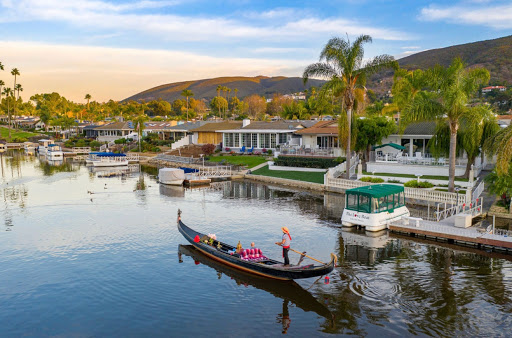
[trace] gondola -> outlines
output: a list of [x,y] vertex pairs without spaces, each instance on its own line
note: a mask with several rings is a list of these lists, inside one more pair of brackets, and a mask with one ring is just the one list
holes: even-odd
[[206,243],[201,240],[196,243],[195,238],[205,239],[206,235],[198,232],[186,226],[181,220],[181,211],[178,211],[178,216],[177,227],[181,234],[196,248],[201,252],[211,258],[237,269],[260,276],[281,280],[289,280],[314,277],[326,275],[334,269],[336,256],[331,253],[331,261],[326,264],[317,266],[312,264],[308,265],[296,265],[284,266],[283,263],[269,258],[265,258],[257,261],[246,260],[241,258],[238,254],[231,254],[235,247],[216,240],[211,243]]
[[216,270],[233,279],[239,285],[250,285],[258,289],[268,292],[278,298],[280,298],[284,301],[289,301],[306,312],[312,311],[332,322],[333,315],[326,305],[316,299],[311,293],[304,289],[294,281],[290,281],[281,283],[276,283],[270,279],[254,275],[228,266],[210,258],[203,254],[192,245],[182,245],[180,244],[178,248],[179,261],[182,262],[182,255],[190,256],[193,260]]

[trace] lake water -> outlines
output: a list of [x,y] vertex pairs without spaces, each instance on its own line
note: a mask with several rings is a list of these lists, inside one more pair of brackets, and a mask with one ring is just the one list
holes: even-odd
[[[141,172],[138,166],[130,166],[130,172],[91,172],[86,166],[70,163],[54,166],[18,152],[9,152],[1,157],[0,270],[0,337],[81,336],[279,336],[285,332],[294,336],[329,336],[335,334],[366,336],[416,335],[447,336],[508,336],[512,327],[512,257],[498,254],[399,237],[385,232],[371,236],[359,231],[346,231],[339,228],[344,196],[334,194],[325,196],[246,181],[217,183],[208,188],[185,190],[180,188],[160,186],[151,172]],[[250,276],[215,263],[193,250],[176,229],[177,208],[183,210],[182,219],[184,223],[204,233],[215,233],[220,240],[236,244],[239,240],[246,248],[252,240],[268,256],[280,258],[280,250],[274,243],[281,238],[280,226],[286,225],[291,229],[293,247],[326,262],[332,251],[339,256],[339,266],[330,275],[330,281],[313,279],[285,282],[271,281]],[[298,256],[291,253],[292,264]]]

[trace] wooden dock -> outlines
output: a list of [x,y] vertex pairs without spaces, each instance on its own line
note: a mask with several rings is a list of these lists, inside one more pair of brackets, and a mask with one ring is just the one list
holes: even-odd
[[475,227],[463,228],[455,227],[452,222],[452,217],[441,222],[427,221],[415,221],[411,225],[408,220],[400,220],[392,223],[388,226],[389,230],[393,232],[421,238],[436,240],[444,240],[450,243],[476,247],[480,249],[489,248],[512,252],[512,231],[497,229],[493,231],[492,229],[480,229]]

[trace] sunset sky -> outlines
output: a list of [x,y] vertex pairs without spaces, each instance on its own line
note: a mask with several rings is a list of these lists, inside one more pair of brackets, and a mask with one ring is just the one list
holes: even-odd
[[74,101],[83,102],[87,92],[97,101],[121,100],[143,90],[166,83],[220,76],[239,75],[245,76],[268,75],[300,76],[305,66],[317,60],[321,48],[331,36],[347,36],[352,38],[361,34],[370,34],[375,41],[365,49],[368,57],[385,53],[393,55],[398,58],[423,50],[512,35],[512,5],[509,1],[469,0],[456,2],[413,0],[409,1],[373,0],[286,1],[232,0],[217,1],[195,0],[144,1],[58,0],[0,0],[0,61],[5,65],[5,71],[0,71],[0,78],[12,87],[11,69],[17,67],[21,73],[19,81],[24,86],[24,100],[36,93],[56,91]]

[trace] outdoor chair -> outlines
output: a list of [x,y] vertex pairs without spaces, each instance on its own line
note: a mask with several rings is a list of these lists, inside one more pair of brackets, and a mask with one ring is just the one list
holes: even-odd
[[246,147],[244,146],[240,149],[240,153],[245,153],[246,149]]
[[246,152],[250,154],[253,153],[254,149],[254,146],[249,150]]

